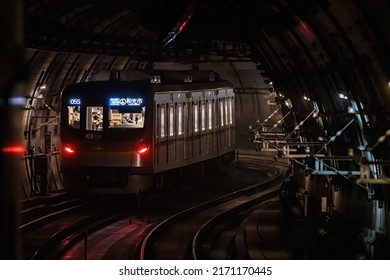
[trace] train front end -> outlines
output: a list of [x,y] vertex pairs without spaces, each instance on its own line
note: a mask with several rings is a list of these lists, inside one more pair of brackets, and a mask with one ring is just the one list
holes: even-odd
[[64,188],[79,191],[132,193],[142,191],[149,187],[152,182],[152,140],[151,136],[152,124],[148,117],[152,110],[147,91],[143,83],[136,83],[113,81],[94,82],[75,84],[64,90],[61,100],[61,166]]

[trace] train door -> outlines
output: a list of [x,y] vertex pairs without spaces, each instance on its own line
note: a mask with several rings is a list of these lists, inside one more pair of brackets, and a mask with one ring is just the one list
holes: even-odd
[[235,113],[234,94],[233,89],[229,89],[227,90],[228,100],[228,115],[229,135],[229,147],[235,149],[236,141],[235,121]]
[[217,140],[219,152],[219,154],[235,150],[235,134],[234,111],[234,96],[233,89],[220,89],[218,92],[218,98],[217,110],[218,121]]
[[192,123],[191,121],[192,127],[192,162],[195,162],[201,159],[202,155],[202,111],[203,92],[193,92],[192,95]]
[[193,127],[192,134],[192,155],[193,161],[196,161],[200,154],[200,140],[199,121],[199,102],[197,101],[193,101],[192,104],[192,113],[193,117],[192,122]]
[[217,126],[217,143],[218,155],[222,153],[223,153],[225,146],[225,121],[224,123],[225,118],[224,103],[224,98],[222,95],[221,90],[219,90],[218,97],[218,101],[216,110],[218,115]]
[[202,159],[207,158],[208,154],[208,145],[207,147],[208,141],[207,141],[208,136],[206,132],[206,102],[204,98],[202,98],[202,99],[199,103],[199,115],[200,119],[199,124],[200,138],[199,136],[200,144],[199,146],[200,150],[200,156]]
[[157,118],[156,129],[157,127],[155,140],[156,138],[155,145],[155,165],[159,166],[158,170],[159,169],[165,164],[167,160],[166,156],[167,150],[166,143],[167,145],[166,137],[167,139],[166,124],[166,104],[159,103],[161,104],[157,104],[157,113],[156,111]]
[[154,150],[154,168],[156,172],[162,171],[167,168],[169,160],[169,154],[168,156],[169,148],[169,125],[168,121],[170,117],[169,114],[169,101],[170,99],[169,94],[163,93],[155,93],[154,97],[155,107],[155,115]]

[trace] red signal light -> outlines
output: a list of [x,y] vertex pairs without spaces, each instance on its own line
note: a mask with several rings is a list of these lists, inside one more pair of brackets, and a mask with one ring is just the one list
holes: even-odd
[[5,153],[12,154],[23,153],[25,152],[25,148],[23,146],[19,145],[12,145],[10,146],[6,146],[2,147],[2,152]]

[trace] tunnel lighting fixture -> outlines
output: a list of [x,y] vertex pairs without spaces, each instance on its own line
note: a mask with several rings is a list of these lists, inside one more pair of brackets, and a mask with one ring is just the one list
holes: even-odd
[[388,129],[385,133],[385,134],[379,137],[377,141],[373,146],[369,147],[367,147],[367,150],[370,151],[374,150],[378,145],[385,142],[387,137],[390,137],[390,129]]
[[8,101],[10,105],[15,106],[21,106],[25,104],[26,102],[26,98],[24,97],[10,97]]
[[193,81],[193,76],[192,75],[188,75],[184,77],[184,83],[192,83]]
[[39,89],[44,90],[42,89],[46,89],[46,84],[41,84],[43,85],[40,85]]
[[161,77],[159,76],[152,76],[150,79],[150,83],[153,84],[161,84]]
[[348,97],[341,93],[339,93],[339,97],[342,99],[346,99],[347,101]]
[[310,101],[310,98],[304,95],[304,97],[303,95],[304,100]]
[[357,113],[355,109],[351,106],[349,106],[348,109],[348,113],[351,114],[356,114]]
[[327,143],[317,152],[315,156],[319,155],[321,151],[327,147],[330,143],[335,141],[337,137],[341,136],[346,129],[354,122],[354,119],[353,119],[350,121],[344,126],[341,130],[337,131],[335,135],[331,137]]

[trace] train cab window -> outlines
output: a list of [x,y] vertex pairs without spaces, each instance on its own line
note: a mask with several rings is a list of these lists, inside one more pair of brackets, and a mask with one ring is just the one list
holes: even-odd
[[86,130],[93,131],[102,131],[103,129],[103,107],[101,106],[87,106],[86,109]]
[[138,128],[143,128],[145,119],[145,107],[140,107],[136,106],[132,107],[123,107],[125,106],[117,108],[113,107],[109,107],[109,114],[108,119],[109,123],[108,126],[110,129],[113,128],[129,129]]
[[73,128],[80,129],[80,106],[68,106],[68,125]]

